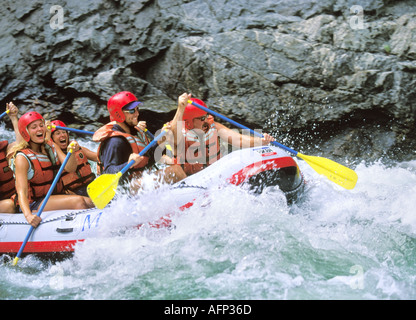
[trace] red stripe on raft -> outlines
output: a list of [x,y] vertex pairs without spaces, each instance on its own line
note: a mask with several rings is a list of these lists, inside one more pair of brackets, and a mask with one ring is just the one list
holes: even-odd
[[[172,214],[168,214],[163,217],[162,217],[155,222],[149,223],[150,226],[154,228],[161,228],[170,227],[172,222],[171,215],[172,217]],[[180,207],[179,206],[179,210],[183,211],[186,209],[191,207],[195,203],[191,202],[189,202],[184,205]],[[195,200],[194,198],[193,202]]]
[[[67,240],[63,241],[42,241],[28,242],[25,247],[23,253],[42,253],[65,252],[73,252],[75,244],[84,240]],[[0,254],[7,253],[17,253],[19,250],[22,244],[21,242],[0,242]]]
[[270,170],[275,169],[289,167],[297,167],[296,163],[292,157],[282,157],[284,158],[279,158],[262,161],[254,163],[244,168],[230,177],[227,181],[232,184],[237,185],[241,184],[243,182],[247,179],[261,172]]

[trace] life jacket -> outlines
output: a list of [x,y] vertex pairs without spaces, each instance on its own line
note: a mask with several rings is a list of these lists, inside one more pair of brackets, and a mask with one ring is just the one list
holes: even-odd
[[[94,133],[93,137],[93,141],[100,142],[100,144],[97,150],[97,173],[99,174],[103,173],[104,169],[104,165],[101,159],[101,149],[103,142],[112,137],[119,136],[125,138],[130,145],[133,153],[140,153],[150,142],[146,135],[144,131],[137,127],[135,127],[137,135],[132,135],[124,132],[113,130],[113,126],[118,123],[114,121],[107,124],[100,128]],[[145,155],[145,160],[129,169],[130,173],[143,171],[146,166],[149,162],[149,158]]]
[[201,130],[192,129],[190,130],[184,129],[183,133],[185,137],[185,157],[178,155],[174,162],[182,165],[183,169],[187,175],[190,175],[200,171],[221,158],[221,153],[218,132],[213,121],[212,120],[209,129],[206,134]]
[[[29,148],[21,150],[17,153],[22,153],[26,155],[30,162],[34,171],[34,175],[28,182],[28,195],[29,203],[31,203],[46,196],[60,167],[60,162],[55,148],[52,143],[46,143],[45,147],[47,155],[35,152]],[[64,188],[61,176],[52,194],[64,194]],[[17,193],[13,198],[16,205],[18,204]]]
[[81,149],[73,153],[76,159],[77,163],[77,168],[75,172],[63,172],[61,177],[64,185],[65,189],[75,192],[79,188],[91,182],[95,179],[95,175],[92,171],[91,167],[86,156]]
[[4,141],[0,141],[0,200],[10,199],[15,192],[16,192],[15,187],[15,180],[13,174],[13,172],[9,166],[7,160],[6,155],[8,143],[7,139]]

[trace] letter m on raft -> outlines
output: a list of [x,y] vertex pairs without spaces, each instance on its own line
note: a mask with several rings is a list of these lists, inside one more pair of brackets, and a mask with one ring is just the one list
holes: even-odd
[[93,219],[91,221],[91,216],[89,215],[86,216],[83,223],[82,230],[84,232],[87,225],[88,229],[91,229],[91,226],[93,226],[95,220],[95,226],[93,227],[97,227],[98,225],[99,220],[102,214],[102,212],[101,212],[96,215],[95,215]]

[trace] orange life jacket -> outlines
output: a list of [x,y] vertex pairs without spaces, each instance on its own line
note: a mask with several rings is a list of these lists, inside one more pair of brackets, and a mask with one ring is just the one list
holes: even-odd
[[4,141],[0,141],[0,200],[8,199],[16,192],[15,187],[15,180],[13,174],[13,172],[9,166],[7,160],[6,155],[8,143],[7,139]]
[[91,182],[95,179],[95,175],[92,171],[91,167],[86,156],[81,149],[73,153],[76,159],[77,163],[77,168],[75,172],[63,172],[61,178],[62,176],[63,183],[65,188],[71,191],[75,191],[79,188]]
[[221,158],[221,153],[218,132],[212,120],[208,133],[203,133],[203,131],[194,129],[184,131],[185,141],[185,157],[178,155],[175,162],[182,165],[184,170],[187,175],[190,175],[200,171]]
[[[56,150],[52,143],[46,143],[45,147],[47,155],[35,152],[29,148],[18,151],[25,154],[29,160],[34,170],[34,175],[28,182],[28,193],[29,203],[31,203],[46,196],[60,167],[60,162],[58,158]],[[53,194],[64,194],[64,188],[62,178],[60,178],[54,190]],[[18,204],[17,195],[14,198],[16,204]]]
[[[125,138],[130,145],[133,153],[140,153],[150,142],[146,135],[144,131],[137,127],[135,127],[137,135],[133,135],[118,131],[113,130],[113,126],[118,123],[114,121],[107,124],[100,128],[94,133],[93,137],[93,141],[100,142],[100,144],[97,150],[97,156],[98,160],[97,165],[97,173],[100,174],[104,171],[104,165],[101,160],[101,148],[104,141],[112,137],[119,136]],[[145,160],[129,169],[129,172],[142,171],[149,162],[149,158],[145,155]]]

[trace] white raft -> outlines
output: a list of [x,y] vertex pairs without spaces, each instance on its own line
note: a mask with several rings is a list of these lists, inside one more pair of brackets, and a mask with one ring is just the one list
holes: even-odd
[[[278,186],[286,195],[289,202],[294,200],[303,192],[304,180],[296,161],[281,149],[273,146],[263,146],[233,151],[205,169],[171,186],[166,187],[162,192],[169,192],[169,196],[173,201],[173,209],[185,210],[194,204],[196,200],[205,195],[209,187],[228,185],[226,184],[241,185],[247,183],[254,192],[261,192],[265,187]],[[42,223],[35,229],[25,247],[23,254],[56,254],[73,252],[76,243],[99,234],[102,216],[111,211],[111,203],[110,208],[100,209],[46,211],[42,213]],[[22,214],[0,214],[0,254],[8,254],[13,255],[17,253],[30,227]],[[159,218],[149,224],[158,228],[170,225],[169,212],[157,212]]]

